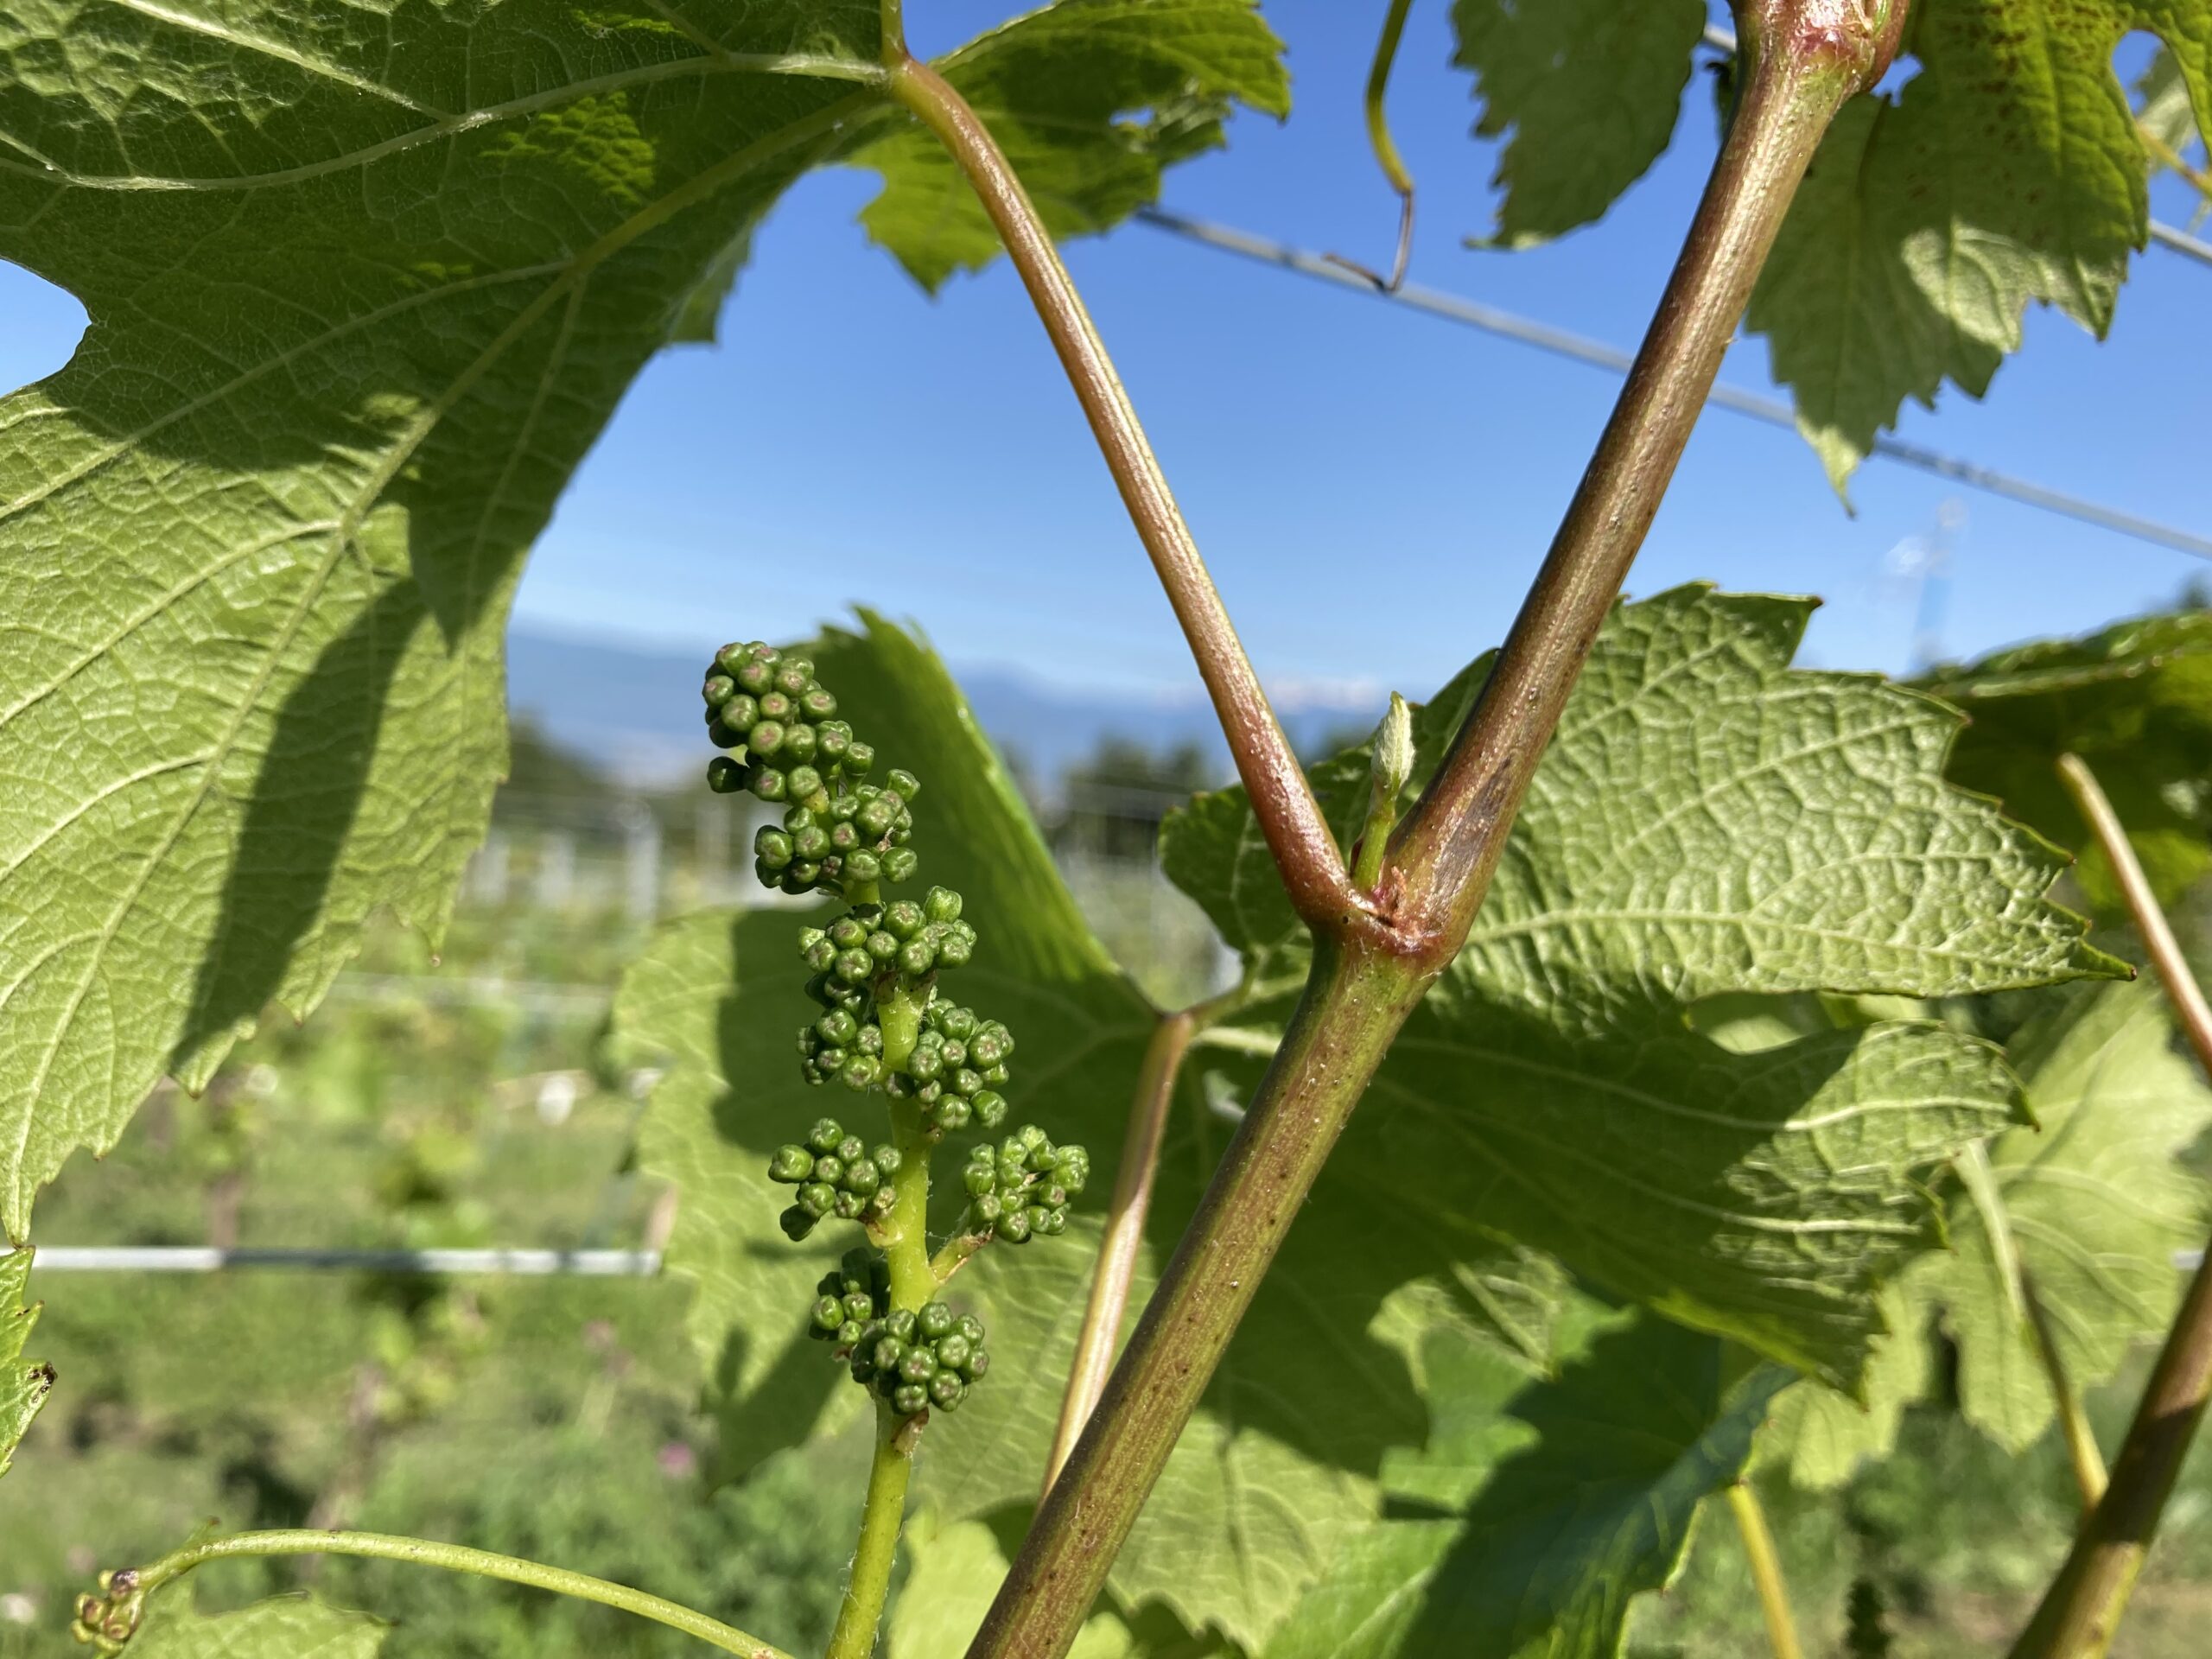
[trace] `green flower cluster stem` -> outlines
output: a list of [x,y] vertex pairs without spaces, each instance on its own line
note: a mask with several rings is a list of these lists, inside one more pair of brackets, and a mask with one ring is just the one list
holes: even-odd
[[[866,1659],[873,1652],[892,1573],[918,1439],[914,1426],[885,1402],[878,1402],[876,1441],[851,1572],[829,1648],[827,1659]],[[925,1130],[920,1109],[910,1101],[890,1102],[894,1143],[904,1156],[892,1183],[899,1196],[880,1231],[894,1308],[917,1312],[932,1299],[939,1283],[930,1260],[926,1228],[930,1153],[935,1139]],[[880,1007],[887,1065],[895,1068],[910,1056],[920,1029],[920,1000],[907,993],[887,998]]]
[[825,1659],[868,1659],[874,1651],[901,1529],[914,1452],[912,1427],[885,1407],[879,1410],[878,1433],[852,1568]]

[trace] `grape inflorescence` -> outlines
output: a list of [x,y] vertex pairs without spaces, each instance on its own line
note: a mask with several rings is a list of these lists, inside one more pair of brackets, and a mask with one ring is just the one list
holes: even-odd
[[[781,823],[762,827],[754,842],[756,874],[765,886],[789,893],[830,893],[846,901],[835,919],[799,931],[808,996],[820,1010],[798,1033],[798,1061],[806,1081],[888,1096],[903,1126],[898,1141],[870,1145],[833,1116],[819,1119],[804,1141],[777,1147],[768,1161],[770,1179],[796,1190],[779,1222],[795,1243],[830,1219],[859,1222],[875,1243],[902,1247],[894,1217],[905,1171],[909,1188],[935,1142],[972,1124],[991,1133],[1006,1121],[1014,1039],[1006,1026],[950,999],[938,981],[969,961],[979,941],[957,892],[933,885],[918,899],[883,899],[881,888],[916,874],[912,808],[921,780],[896,767],[871,782],[876,755],[837,715],[837,698],[817,679],[811,658],[753,642],[723,646],[702,684],[710,740],[723,751],[708,766],[709,787],[782,805]],[[855,1377],[902,1417],[957,1408],[989,1366],[981,1323],[939,1301],[898,1306],[885,1252],[861,1247],[818,1282],[808,1334],[831,1343]],[[996,1146],[976,1146],[963,1174],[968,1195],[952,1265],[986,1242],[1019,1243],[1065,1230],[1070,1203],[1088,1180],[1089,1156],[1080,1146],[1055,1146],[1040,1128],[1027,1125]],[[953,1268],[931,1268],[939,1283]]]

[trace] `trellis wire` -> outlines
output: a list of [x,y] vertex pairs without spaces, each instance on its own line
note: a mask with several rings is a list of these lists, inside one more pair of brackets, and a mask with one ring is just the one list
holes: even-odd
[[[1140,221],[1210,247],[1279,267],[1615,372],[1626,373],[1633,355],[1595,340],[1452,294],[1410,283],[1389,292],[1325,257],[1244,231],[1155,207],[1138,209]],[[2002,498],[2201,558],[2212,560],[2212,538],[2111,508],[1888,435],[1877,435],[1870,452]],[[1717,383],[1708,394],[1707,404],[1794,431],[1797,423],[1793,409],[1782,401]]]
[[551,1277],[652,1277],[659,1274],[663,1258],[659,1250],[506,1249],[349,1249],[298,1248],[219,1248],[153,1246],[38,1246],[33,1272],[102,1272],[153,1274],[200,1274],[251,1270]]

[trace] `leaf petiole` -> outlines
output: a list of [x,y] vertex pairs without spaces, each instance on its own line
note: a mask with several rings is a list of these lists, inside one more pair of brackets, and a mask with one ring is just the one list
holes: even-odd
[[1072,1357],[1063,1408],[1044,1477],[1044,1490],[1049,1492],[1096,1407],[1113,1363],[1158,1167],[1161,1142],[1180,1067],[1190,1048],[1213,1024],[1246,1005],[1255,992],[1249,975],[1219,996],[1161,1017],[1149,1040],[1140,1069],[1091,1292]]
[[887,90],[895,100],[920,119],[961,168],[995,224],[1058,354],[1195,658],[1271,852],[1299,914],[1318,929],[1341,932],[1365,918],[1320,807],[1258,680],[1102,340],[1033,203],[995,138],[956,89],[932,67],[909,57],[893,67]]
[[1775,1659],[1804,1659],[1776,1544],[1762,1505],[1746,1479],[1738,1478],[1726,1487],[1727,1498],[1745,1550]]

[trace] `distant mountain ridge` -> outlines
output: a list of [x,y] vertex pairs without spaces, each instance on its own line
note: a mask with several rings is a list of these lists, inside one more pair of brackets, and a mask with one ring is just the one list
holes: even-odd
[[[531,717],[553,741],[581,754],[626,786],[659,786],[703,764],[707,753],[697,710],[702,662],[689,655],[569,638],[517,626],[508,635],[508,702],[516,715]],[[1147,699],[1065,690],[1005,668],[953,666],[978,721],[995,742],[1048,787],[1109,734],[1160,749],[1196,741],[1227,777],[1230,764],[1212,709],[1195,683],[1187,697]],[[1294,743],[1304,748],[1351,728],[1369,728],[1378,717],[1384,696],[1361,688],[1308,685],[1289,688],[1277,708]]]

